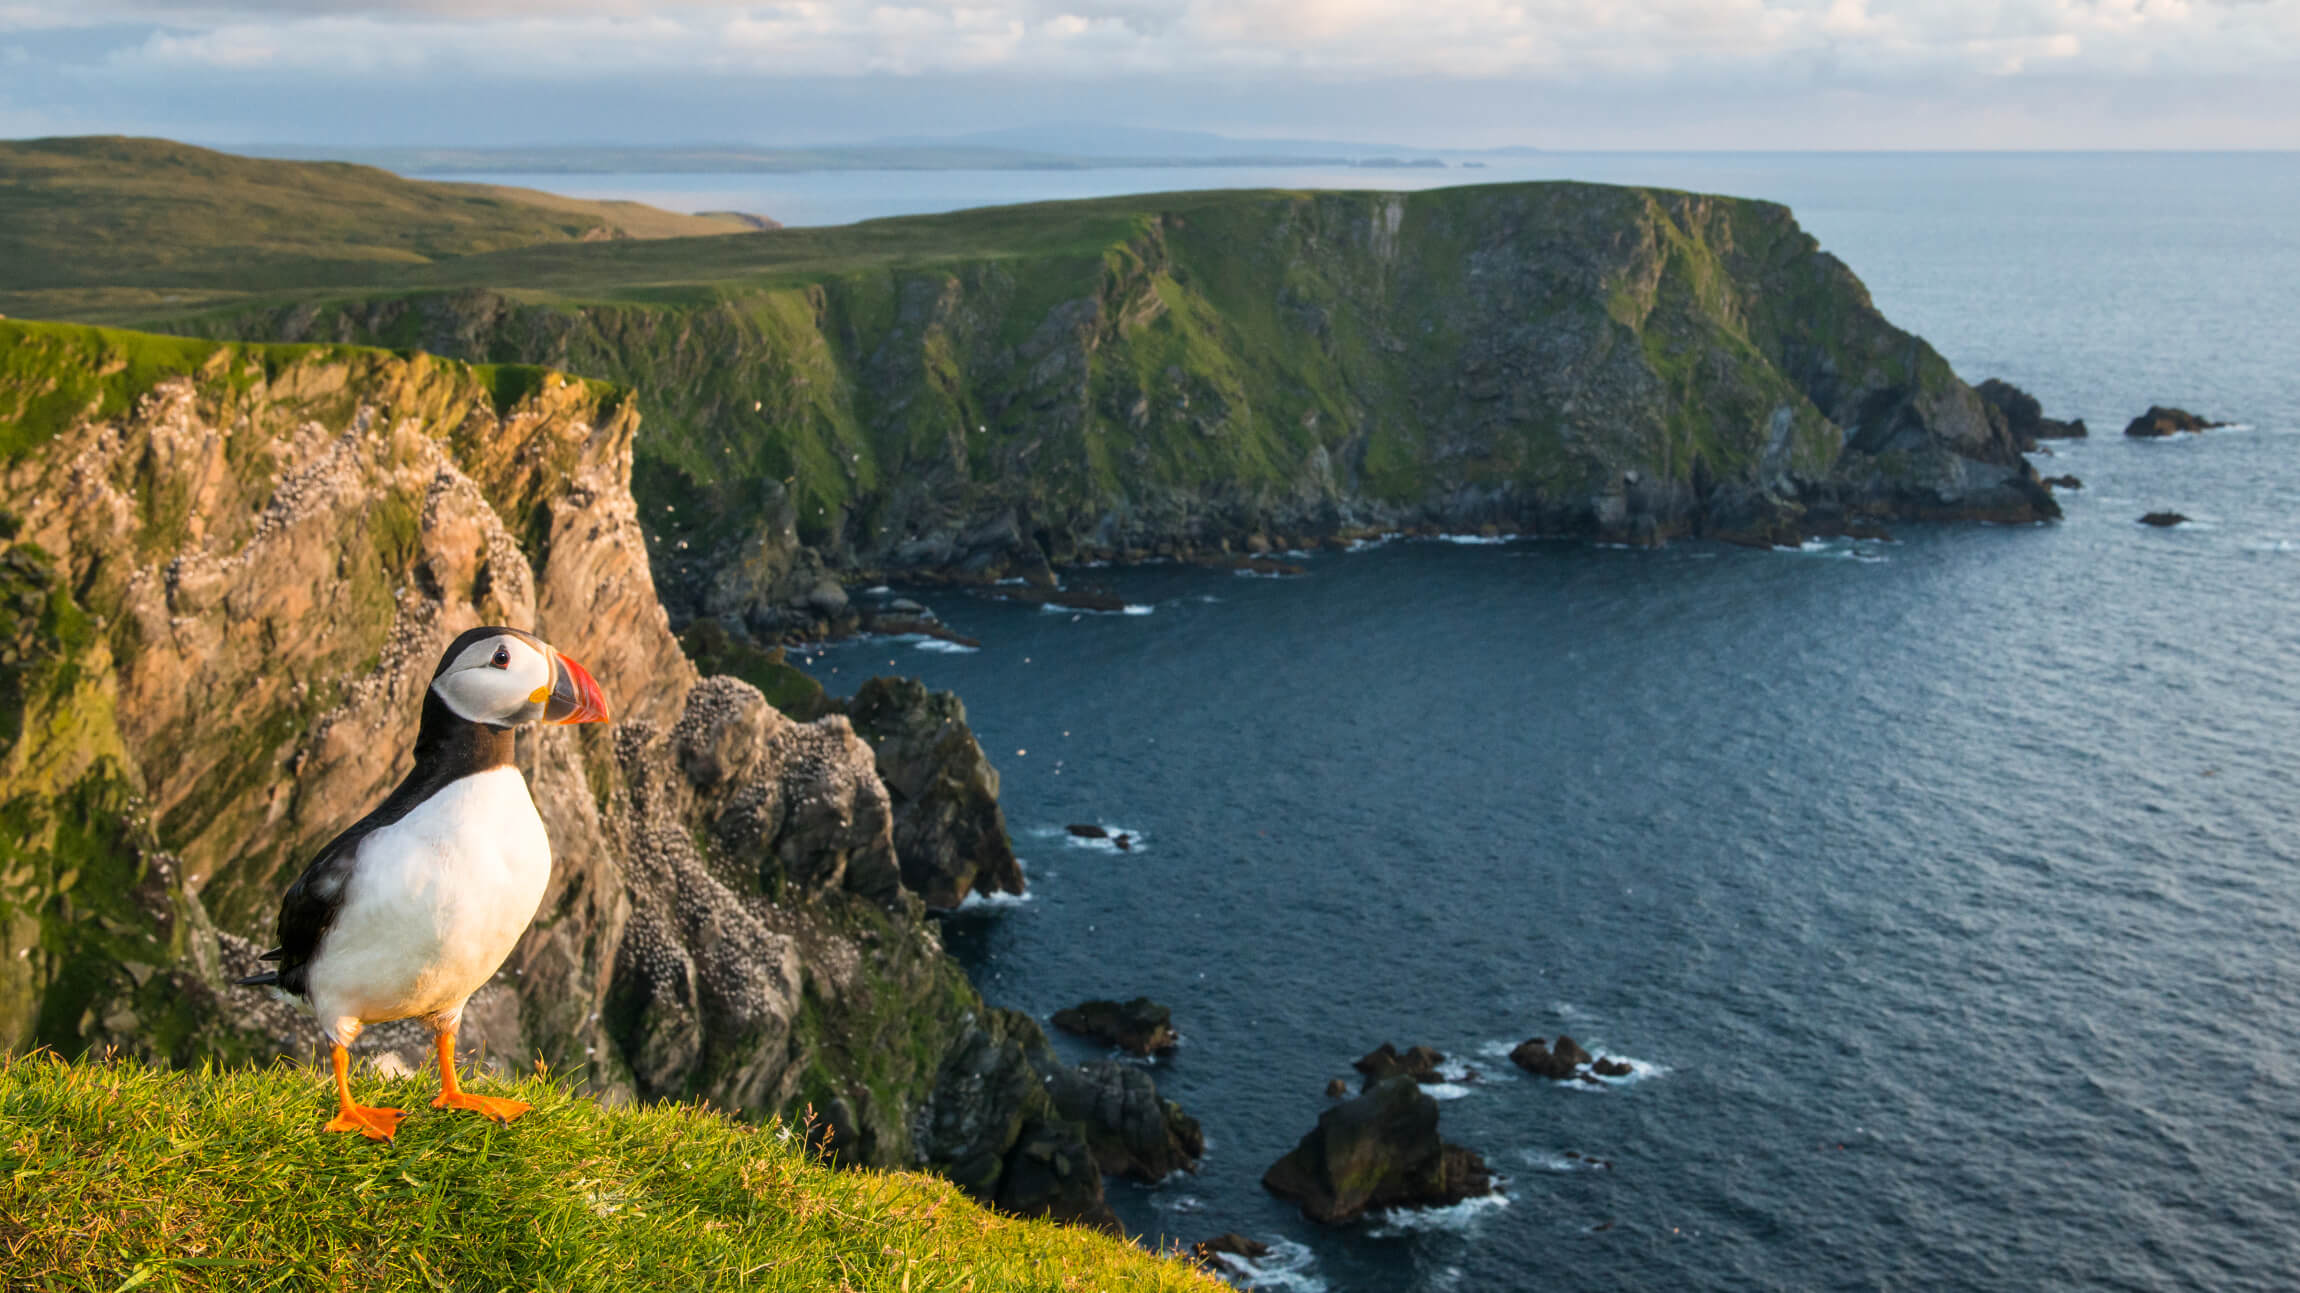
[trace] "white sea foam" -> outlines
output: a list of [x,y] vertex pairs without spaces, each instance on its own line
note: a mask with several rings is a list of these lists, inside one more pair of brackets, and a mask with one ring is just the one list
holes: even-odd
[[1393,1209],[1384,1215],[1380,1224],[1368,1232],[1371,1238],[1392,1238],[1411,1233],[1424,1232],[1461,1232],[1472,1229],[1485,1215],[1511,1205],[1508,1195],[1497,1192],[1471,1198],[1446,1207],[1417,1209]]
[[1508,543],[1516,536],[1506,535],[1494,535],[1442,533],[1434,537],[1439,541],[1466,546],[1495,546]]
[[987,895],[980,892],[970,892],[961,901],[958,911],[986,911],[1016,907],[1032,901],[1035,895],[1027,890],[1022,893],[995,892]]
[[1081,615],[1150,615],[1156,610],[1153,605],[1127,603],[1117,610],[1108,610],[1086,607],[1059,605],[1053,602],[1041,603],[1040,610],[1045,613],[1070,616],[1074,619]]
[[1155,608],[1150,605],[1129,603],[1124,606],[1121,613],[1127,615],[1147,615],[1152,614]]
[[1248,568],[1240,568],[1232,571],[1234,577],[1249,578],[1278,579],[1287,577],[1286,572],[1274,571],[1259,571]]
[[1520,1151],[1518,1158],[1527,1165],[1538,1170],[1561,1173],[1592,1170],[1602,1166],[1601,1161],[1578,1155],[1570,1157],[1566,1154],[1534,1149]]
[[1028,580],[1024,577],[1015,576],[999,579],[993,582],[999,586],[1021,586],[1027,584]]
[[1434,1083],[1421,1086],[1421,1092],[1437,1100],[1450,1100],[1462,1098],[1472,1094],[1473,1087],[1453,1082]]
[[1346,550],[1352,552],[1362,551],[1383,546],[1392,542],[1401,537],[1400,533],[1392,531],[1380,534],[1371,538],[1361,538],[1352,540]]
[[892,590],[889,586],[881,584],[870,586],[864,590],[866,595],[879,596],[891,595]]
[[952,654],[966,654],[977,653],[980,648],[937,638],[921,637],[913,643],[914,649],[933,653]]
[[[1147,835],[1137,830],[1107,823],[1097,823],[1107,832],[1108,838],[1094,838],[1075,835],[1062,828],[1054,828],[1048,835],[1062,837],[1070,846],[1109,853],[1140,852],[1147,846]],[[1127,836],[1129,847],[1124,850],[1119,847],[1114,838],[1122,834]]]
[[[1164,1211],[1187,1214],[1202,1211],[1205,1204],[1200,1197],[1190,1194],[1160,1194],[1153,1200],[1154,1206]],[[1174,1178],[1170,1175],[1169,1180]]]
[[2300,551],[2300,544],[2288,539],[2269,540],[2248,542],[2242,545],[2244,550],[2253,552],[2270,553],[2288,553]]
[[1270,1252],[1257,1260],[1224,1253],[1216,1257],[1217,1273],[1237,1287],[1272,1293],[1327,1293],[1329,1285],[1315,1273],[1315,1253],[1305,1245],[1285,1238],[1269,1241]]

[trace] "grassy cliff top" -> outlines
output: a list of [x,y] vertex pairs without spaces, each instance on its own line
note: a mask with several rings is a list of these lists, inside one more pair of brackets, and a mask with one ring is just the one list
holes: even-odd
[[364,281],[383,269],[538,244],[710,235],[757,229],[759,221],[736,215],[689,216],[626,202],[596,202],[513,188],[407,180],[378,169],[350,164],[252,159],[157,139],[74,137],[0,142],[0,301],[25,292],[101,289],[113,303],[166,304],[169,297]]
[[0,143],[0,312],[111,323],[147,323],[245,302],[483,287],[530,300],[700,303],[729,290],[795,285],[860,274],[1006,260],[1094,260],[1170,220],[1234,227],[1237,238],[1260,241],[1289,206],[1319,199],[1408,204],[1423,210],[1472,207],[1506,191],[1565,208],[1604,233],[1644,206],[1647,190],[1561,181],[1453,187],[1409,193],[1207,190],[1001,206],[822,227],[760,229],[740,216],[677,216],[628,203],[590,202],[516,189],[411,181],[352,164],[282,162],[238,157],[156,140],[97,138]]
[[435,1078],[355,1079],[355,1096],[411,1111],[393,1144],[318,1131],[334,1104],[325,1074],[299,1067],[166,1073],[127,1063],[68,1063],[39,1054],[0,1060],[0,1263],[11,1289],[349,1289],[584,1290],[701,1288],[767,1290],[1221,1290],[1224,1286],[1182,1263],[1092,1231],[995,1216],[940,1179],[912,1173],[826,1169],[789,1128],[747,1126],[690,1106],[604,1108],[544,1077],[480,1086],[536,1106],[511,1127],[428,1107]]

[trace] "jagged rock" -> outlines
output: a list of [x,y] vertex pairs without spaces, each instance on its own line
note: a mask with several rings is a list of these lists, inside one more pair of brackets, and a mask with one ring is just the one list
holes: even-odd
[[1597,1059],[1591,1066],[1591,1072],[1600,1077],[1623,1077],[1631,1075],[1634,1071],[1633,1066],[1626,1062],[1612,1059]]
[[1205,1149],[1200,1125],[1173,1102],[1160,1097],[1153,1077],[1142,1068],[1102,1058],[1070,1069],[1059,1069],[1046,1075],[1047,1089],[1058,1112],[1085,1127],[1087,1141],[1101,1170],[1152,1185],[1177,1171],[1194,1170]]
[[2083,489],[2083,482],[2071,473],[2055,477],[2048,477],[2043,479],[2044,484],[2060,489],[2079,490]]
[[969,894],[1021,893],[1025,883],[1008,838],[1004,814],[997,801],[999,776],[966,725],[964,706],[952,692],[931,692],[916,679],[873,677],[844,705],[856,728],[875,752],[878,772],[893,797],[895,818],[894,842],[904,884],[933,908],[953,909]]
[[1071,824],[1065,828],[1068,834],[1075,837],[1091,839],[1103,839],[1108,838],[1109,832],[1102,826],[1091,824]]
[[1193,1244],[1189,1250],[1190,1257],[1200,1265],[1211,1265],[1218,1256],[1227,1255],[1255,1259],[1267,1256],[1271,1250],[1268,1245],[1234,1232],[1225,1233]]
[[2139,518],[2141,524],[2162,528],[2169,528],[2186,523],[2189,519],[2182,514],[2171,511],[2152,511]]
[[2136,438],[2156,438],[2217,428],[2228,424],[2209,420],[2179,408],[2152,405],[2145,413],[2135,418],[2126,426],[2124,435]]
[[990,1010],[949,1049],[928,1096],[914,1117],[911,1140],[916,1161],[943,1173],[975,1197],[1020,1216],[1047,1216],[1116,1230],[1116,1220],[1104,1200],[1100,1170],[1082,1128],[1056,1110],[1043,1074],[1059,1067],[1035,1023],[1012,1011]]
[[1361,1089],[1367,1089],[1384,1078],[1401,1073],[1423,1084],[1434,1084],[1444,1080],[1436,1068],[1446,1057],[1428,1046],[1417,1045],[1401,1053],[1390,1042],[1385,1042],[1373,1051],[1353,1062],[1353,1067],[1363,1075]]
[[1350,1095],[1349,1083],[1344,1078],[1336,1077],[1329,1080],[1325,1090],[1328,1099],[1347,1099]]
[[2033,396],[2008,382],[1991,377],[1973,389],[2025,451],[2033,451],[2041,439],[2087,437],[2088,431],[2082,419],[2063,421],[2043,417],[2040,404]]
[[1512,1050],[1510,1058],[1517,1066],[1534,1075],[1558,1081],[1572,1080],[1581,1066],[1590,1064],[1593,1057],[1569,1036],[1560,1034],[1554,1046],[1540,1038],[1529,1039]]
[[1374,1209],[1447,1205],[1492,1192],[1491,1176],[1482,1158],[1473,1151],[1439,1140],[1438,1104],[1410,1078],[1401,1074],[1382,1080],[1361,1095],[1326,1110],[1300,1144],[1265,1172],[1262,1185],[1274,1195],[1299,1203],[1307,1218],[1329,1224],[1349,1222]]
[[1137,997],[1125,1003],[1096,999],[1054,1013],[1050,1020],[1059,1029],[1143,1056],[1172,1050],[1178,1043],[1178,1037],[1171,1025],[1171,1009],[1145,997]]

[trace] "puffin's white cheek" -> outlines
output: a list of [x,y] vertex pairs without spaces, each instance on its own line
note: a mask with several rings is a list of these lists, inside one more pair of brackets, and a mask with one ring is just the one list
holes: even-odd
[[459,716],[469,721],[505,725],[520,721],[527,712],[532,688],[508,670],[485,667],[452,673],[435,685],[441,696]]

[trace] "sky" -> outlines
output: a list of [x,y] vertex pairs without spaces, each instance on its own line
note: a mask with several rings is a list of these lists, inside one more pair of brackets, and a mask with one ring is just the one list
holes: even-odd
[[0,0],[0,137],[90,133],[155,134],[213,145],[815,144],[1080,122],[1441,148],[1522,145],[1553,149],[2126,148],[2300,148],[2300,0],[971,0],[967,3],[719,3],[714,0],[230,0],[206,5],[120,0]]

